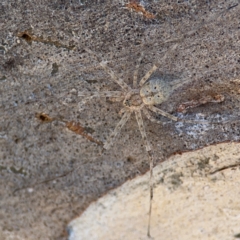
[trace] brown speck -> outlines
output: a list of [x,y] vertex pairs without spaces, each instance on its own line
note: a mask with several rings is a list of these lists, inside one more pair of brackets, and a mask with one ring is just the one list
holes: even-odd
[[26,32],[20,32],[17,36],[25,40],[29,43],[31,43],[34,39],[33,35],[32,37],[31,34],[29,32],[25,31]]
[[55,75],[58,71],[59,65],[58,67],[57,63],[53,63],[52,66],[52,70],[51,74],[52,76]]
[[44,113],[36,113],[36,115],[35,115],[37,119],[38,119],[43,123],[48,123],[53,121],[55,119],[52,118],[48,115]]
[[135,159],[131,156],[128,156],[127,158],[127,162],[132,163],[130,162],[134,162]]

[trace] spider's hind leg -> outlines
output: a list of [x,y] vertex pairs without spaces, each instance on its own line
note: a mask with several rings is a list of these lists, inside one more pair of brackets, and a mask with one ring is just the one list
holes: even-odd
[[148,119],[152,122],[160,124],[164,123],[162,121],[157,119],[152,116],[151,115],[147,109],[145,108],[141,109],[143,110],[143,112]]
[[[176,117],[158,108],[151,105],[148,105],[148,108],[152,111],[165,117],[170,119],[174,121],[178,121],[180,120]],[[148,119],[152,120],[152,118],[150,118]]]
[[150,189],[150,198],[149,211],[148,224],[148,228],[147,233],[148,237],[151,237],[150,233],[151,217],[152,206],[153,194],[153,153],[147,137],[141,113],[141,111],[135,111],[136,119],[139,127],[140,133],[141,131],[142,138],[144,142],[146,150],[148,154],[150,169],[149,185]]

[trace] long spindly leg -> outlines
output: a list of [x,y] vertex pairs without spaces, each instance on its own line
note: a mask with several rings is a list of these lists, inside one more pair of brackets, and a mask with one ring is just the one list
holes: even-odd
[[117,135],[121,130],[122,128],[126,123],[130,117],[131,116],[131,112],[129,111],[125,111],[121,119],[116,126],[114,130],[110,135],[104,144],[104,149],[108,150],[111,146],[112,145],[114,140]]
[[[206,120],[207,121],[202,120],[204,121],[198,120],[187,120],[178,118],[164,111],[153,106],[148,105],[148,108],[152,111],[163,116],[168,118],[174,121],[179,122],[190,123],[207,124],[222,124],[222,122],[210,122]],[[152,117],[148,119],[152,120],[151,121],[159,123],[161,123],[156,120],[155,121]],[[144,112],[146,115],[148,117],[146,113]]]
[[166,61],[165,60],[170,53],[175,51],[178,45],[178,43],[173,45],[170,47],[170,50],[169,48],[161,59],[162,61]]
[[168,118],[174,121],[178,121],[179,119],[176,117],[166,112],[151,105],[148,105],[148,108],[152,111],[163,116]]
[[205,124],[217,124],[215,125],[221,124],[225,124],[229,122],[231,121],[216,122],[212,122],[207,120],[201,120],[203,121],[199,120],[187,120],[178,118],[178,122],[190,123]]
[[130,91],[131,89],[121,78],[117,77],[113,71],[109,68],[105,62],[100,62],[100,67],[101,65],[104,69],[111,77],[122,89],[126,91]]
[[140,81],[139,85],[140,87],[143,86],[143,85],[149,78],[152,74],[152,73],[156,71],[157,67],[155,64],[145,75]]
[[146,150],[148,154],[149,159],[150,171],[150,179],[149,183],[150,191],[150,199],[149,210],[148,227],[147,233],[148,237],[151,237],[150,233],[151,217],[152,206],[153,194],[153,154],[151,148],[151,147],[147,138],[147,137],[141,113],[141,111],[135,111],[135,113],[137,121],[139,128],[140,131],[145,145]]
[[136,69],[135,69],[133,77],[133,87],[134,89],[137,88],[137,82],[138,72],[140,65],[141,62],[143,58],[144,54],[144,52],[141,52],[139,59],[137,61]]
[[146,110],[145,106],[143,109],[142,107],[143,112],[147,118],[151,121],[155,123],[162,124],[163,122],[162,121],[157,119],[152,116],[151,115],[148,110],[147,108]]
[[[145,75],[140,81],[139,85],[140,87],[144,85],[144,84],[149,78],[153,73],[154,72],[155,72],[158,67],[155,65],[153,65],[153,66]],[[172,51],[176,49],[178,45],[179,44],[176,44],[174,45],[170,48],[171,49],[167,51],[162,59],[162,60],[166,60],[165,59],[169,53],[169,51]]]
[[80,102],[79,102],[78,106],[80,110],[82,110],[84,105],[89,101],[95,97],[107,97],[114,98],[119,101],[123,100],[124,98],[121,91],[105,91],[101,92],[78,92],[78,96],[80,97],[84,97],[84,99]]
[[126,91],[130,91],[131,89],[121,78],[117,77],[115,73],[109,68],[105,62],[101,61],[100,62],[99,59],[93,51],[87,48],[85,48],[86,51],[96,58],[102,68],[111,76],[112,80],[118,84],[122,89]]
[[78,96],[81,97],[111,97],[118,98],[123,96],[123,93],[120,91],[103,91],[101,92],[78,92]]
[[[158,67],[155,64],[145,75],[140,81],[139,85],[140,87],[144,85],[144,84],[149,78],[151,76],[153,72],[155,72]],[[169,52],[173,51],[177,48],[178,44],[173,45],[169,50],[168,49],[161,60],[165,60],[166,58],[169,54]]]
[[[152,111],[170,119],[176,122],[190,123],[205,124],[217,124],[215,125],[226,123],[228,123],[232,121],[216,122],[210,122],[206,120],[191,120],[181,119],[174,116],[160,109],[153,106],[148,106],[148,108]],[[142,109],[147,118],[151,121],[156,123],[160,123],[162,124],[163,122],[152,117],[149,113],[147,109],[144,108]],[[234,122],[235,118],[234,120],[231,122]]]

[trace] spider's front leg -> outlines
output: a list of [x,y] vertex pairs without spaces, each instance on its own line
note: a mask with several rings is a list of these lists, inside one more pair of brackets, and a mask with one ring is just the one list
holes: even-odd
[[130,117],[131,116],[131,112],[129,111],[125,111],[121,119],[116,126],[114,130],[110,135],[104,144],[104,149],[108,150],[112,145],[114,141],[115,137],[116,139],[117,134],[119,134],[121,130],[126,123]]
[[119,77],[108,67],[106,62],[102,61],[98,61],[100,60],[98,56],[91,50],[87,48],[84,49],[93,56],[99,63],[99,64],[105,71],[107,73],[111,76],[112,81],[116,83],[126,92],[127,92],[132,89]]
[[78,92],[78,97],[84,97],[84,98],[78,105],[79,109],[82,109],[83,105],[85,105],[87,102],[96,97],[108,97],[114,99],[116,99],[116,101],[121,101],[123,98],[122,92],[120,91],[108,91],[98,92],[94,91],[96,92]]

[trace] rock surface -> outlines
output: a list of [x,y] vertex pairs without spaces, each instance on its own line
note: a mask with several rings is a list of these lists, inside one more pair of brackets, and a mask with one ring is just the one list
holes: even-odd
[[[139,68],[138,81],[155,65],[159,67],[152,77],[156,78],[160,77],[168,81],[175,79],[187,83],[172,93],[167,101],[157,107],[182,119],[193,120],[193,123],[174,122],[155,114],[151,115],[164,124],[154,123],[143,117],[148,138],[153,150],[155,164],[161,164],[174,154],[197,150],[206,146],[226,142],[238,142],[240,138],[239,105],[239,18],[240,8],[238,0],[224,1],[140,1],[144,9],[133,5],[125,5],[127,1],[104,1],[55,0],[11,1],[3,0],[0,4],[0,190],[0,239],[58,239],[67,239],[66,227],[70,221],[83,212],[90,203],[129,180],[142,175],[149,170],[148,158],[135,117],[131,117],[109,150],[102,152],[102,145],[121,118],[118,113],[122,108],[122,103],[108,97],[95,98],[85,103],[80,93],[98,93],[104,91],[120,91],[121,89],[100,65],[100,61],[107,62],[109,68],[127,84],[132,87],[133,77],[140,54],[144,55]],[[90,49],[98,56],[97,58],[87,52],[86,48]],[[198,120],[210,122],[207,124],[198,124]],[[178,112],[179,106],[189,107]]]

